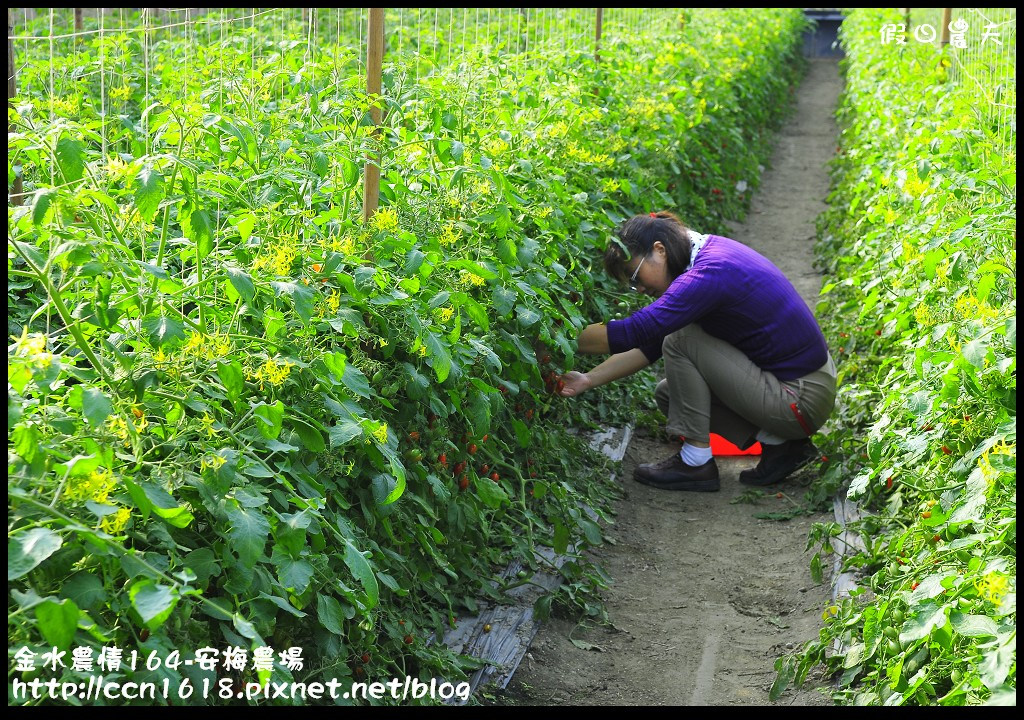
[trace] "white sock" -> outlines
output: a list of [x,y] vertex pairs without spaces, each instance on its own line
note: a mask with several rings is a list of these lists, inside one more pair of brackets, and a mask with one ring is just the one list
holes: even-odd
[[763,444],[770,445],[781,445],[787,441],[783,438],[779,437],[763,429],[757,433],[756,439]]
[[690,466],[702,466],[712,459],[712,451],[710,447],[706,448],[699,448],[687,443],[683,445],[680,455],[684,463]]

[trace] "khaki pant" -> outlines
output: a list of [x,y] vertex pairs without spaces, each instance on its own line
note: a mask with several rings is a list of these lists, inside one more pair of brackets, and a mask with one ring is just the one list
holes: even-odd
[[[658,384],[655,395],[658,406],[668,418],[667,431],[670,436],[681,436],[693,442],[710,443],[709,432],[715,432],[743,450],[752,445],[760,429],[786,439],[805,438],[823,425],[833,410],[836,393],[836,368],[830,355],[825,366],[799,379],[781,382],[771,373],[760,369],[742,351],[726,342],[708,335],[699,325],[692,324],[667,336],[662,344],[666,378]],[[794,402],[804,421],[805,428],[791,407]]]

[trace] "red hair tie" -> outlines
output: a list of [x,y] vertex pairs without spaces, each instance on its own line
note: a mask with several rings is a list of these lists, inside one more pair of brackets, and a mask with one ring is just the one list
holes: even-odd
[[650,217],[652,218],[656,218],[656,213],[654,212],[650,212]]

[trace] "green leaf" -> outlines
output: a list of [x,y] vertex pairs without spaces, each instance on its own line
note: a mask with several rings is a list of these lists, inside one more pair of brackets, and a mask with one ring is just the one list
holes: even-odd
[[769,692],[769,700],[773,702],[779,698],[795,677],[795,663],[792,658],[782,657],[775,660],[776,677]]
[[443,382],[448,376],[451,370],[451,357],[447,349],[439,337],[430,331],[426,331],[424,341],[424,343],[428,351],[428,362],[434,370],[438,382]]
[[278,579],[283,587],[290,590],[296,594],[300,594],[304,592],[308,586],[314,574],[314,569],[308,562],[301,560],[285,560],[278,566]]
[[23,533],[16,534],[9,539],[8,554],[8,581],[14,580],[23,576],[32,570],[60,548],[62,544],[61,536],[47,528],[34,528]]
[[511,312],[517,299],[516,293],[502,286],[498,286],[494,288],[493,297],[493,305],[499,316],[504,316]]
[[82,142],[71,137],[64,133],[56,143],[55,154],[57,164],[66,182],[74,182],[82,178],[85,168],[85,162],[83,154],[84,146]]
[[364,553],[360,551],[346,538],[345,562],[352,574],[362,585],[366,595],[365,609],[369,610],[377,606],[379,599],[379,587],[371,564]]
[[345,620],[345,615],[338,600],[333,597],[321,594],[317,594],[317,613],[321,624],[330,632],[337,635],[344,635],[343,631]]
[[151,343],[158,348],[173,340],[183,340],[185,337],[184,327],[179,321],[163,316],[149,316],[143,320],[143,328],[148,332],[148,336]]
[[328,428],[328,433],[330,445],[332,449],[343,446],[363,434],[362,426],[350,419],[340,418],[337,424]]
[[243,567],[252,568],[262,555],[268,537],[270,533],[270,524],[266,517],[260,511],[242,507],[229,507],[226,511],[230,546],[238,555]]
[[253,409],[254,414],[257,418],[256,426],[261,435],[270,440],[276,439],[280,434],[283,425],[284,405],[282,401],[278,400],[275,404],[269,405],[265,403],[261,403]]
[[521,326],[525,328],[528,328],[535,324],[541,319],[541,314],[521,304],[516,307],[518,319]]
[[[38,226],[44,223],[56,194],[52,189],[45,188],[37,190],[34,194],[31,205],[33,223]],[[41,268],[45,263],[39,255],[37,250],[30,257],[37,266]]]
[[358,182],[360,175],[358,166],[353,161],[346,157],[342,157],[341,161],[342,175],[343,180],[346,187],[350,187],[354,185]]
[[313,293],[312,289],[304,285],[296,283],[274,281],[271,284],[278,296],[284,294],[290,296],[294,305],[296,312],[303,321],[307,322],[311,319],[315,306]]
[[488,396],[485,392],[477,390],[472,396],[466,408],[468,418],[472,426],[475,435],[481,436],[490,430],[491,410],[490,400]]
[[820,553],[815,553],[811,561],[810,567],[812,579],[815,583],[821,583],[823,578],[822,566],[821,562]]
[[908,619],[899,635],[900,642],[905,644],[928,636],[936,625],[946,624],[946,605],[922,605],[914,617]]
[[498,508],[504,503],[508,501],[508,495],[500,484],[494,482],[487,478],[483,478],[475,484],[477,495],[483,503],[492,508]]
[[215,228],[208,211],[193,207],[191,212],[186,214],[183,224],[183,229],[188,237],[195,243],[200,258],[204,258],[212,252]]
[[232,614],[232,624],[235,630],[245,638],[251,640],[258,641],[258,644],[263,644],[260,640],[259,634],[254,625],[239,613]]
[[61,593],[73,600],[78,607],[88,610],[97,607],[106,602],[107,598],[106,590],[100,578],[88,571],[82,571],[69,578],[61,587]]
[[346,388],[358,397],[369,398],[371,394],[369,382],[365,375],[355,366],[347,363],[341,376],[341,381]]
[[594,522],[585,518],[579,518],[578,523],[583,530],[586,538],[591,545],[600,545],[603,541],[603,536],[599,526]]
[[241,239],[243,243],[247,242],[255,226],[256,220],[255,216],[250,213],[243,216],[237,221],[236,227],[240,234]]
[[113,411],[112,403],[103,392],[95,388],[88,388],[83,391],[82,398],[82,407],[83,413],[92,427],[96,428],[101,426]]
[[283,610],[299,618],[306,617],[306,613],[294,607],[284,599],[278,596],[270,595],[265,592],[260,592],[259,597],[266,600],[270,601]]
[[64,650],[70,645],[76,632],[81,612],[77,605],[70,599],[65,599],[60,602],[48,600],[36,606],[35,611],[38,629],[47,643],[57,648]]
[[229,398],[234,399],[240,397],[245,388],[244,373],[239,361],[234,360],[229,364],[218,361],[217,366],[217,374],[222,384],[227,392]]
[[36,428],[30,425],[21,425],[16,427],[11,434],[11,439],[13,440],[15,452],[27,463],[32,463],[41,451],[39,441],[39,433]]
[[556,520],[553,541],[553,548],[556,554],[561,555],[565,553],[568,547],[569,535],[569,531],[567,527],[559,521]]
[[149,579],[143,579],[136,582],[131,588],[129,592],[132,604],[146,625],[151,630],[155,630],[167,620],[179,600],[178,595],[175,587],[162,584]]
[[152,166],[147,165],[137,173],[133,182],[135,204],[140,214],[147,222],[151,222],[155,216],[164,197],[164,181],[162,175]]
[[970,637],[997,636],[998,632],[998,626],[992,618],[986,615],[971,615],[962,613],[957,611],[950,612],[950,621],[954,631],[961,635]]
[[482,330],[486,334],[489,330],[489,321],[485,307],[472,298],[466,297],[461,305],[466,311],[469,316]]
[[221,569],[218,560],[212,549],[208,548],[199,548],[187,554],[183,559],[184,566],[190,568],[196,575],[200,583],[206,583],[210,578],[221,574]]
[[319,429],[298,418],[291,418],[290,421],[304,447],[308,450],[315,453],[319,453],[324,451],[326,447],[323,437]]
[[224,269],[228,276],[228,280],[241,297],[247,302],[251,302],[255,294],[255,288],[251,277],[241,269],[230,266],[225,266]]

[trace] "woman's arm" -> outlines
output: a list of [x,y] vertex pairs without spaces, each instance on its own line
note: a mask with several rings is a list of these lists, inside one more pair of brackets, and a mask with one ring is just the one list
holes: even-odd
[[578,352],[586,354],[604,354],[610,352],[608,337],[607,325],[602,324],[590,324],[581,333],[578,340]]
[[651,364],[642,351],[638,349],[633,349],[626,352],[613,355],[587,373],[573,371],[565,374],[561,379],[565,384],[559,395],[564,397],[570,397],[578,395],[589,389],[603,385],[632,374]]

